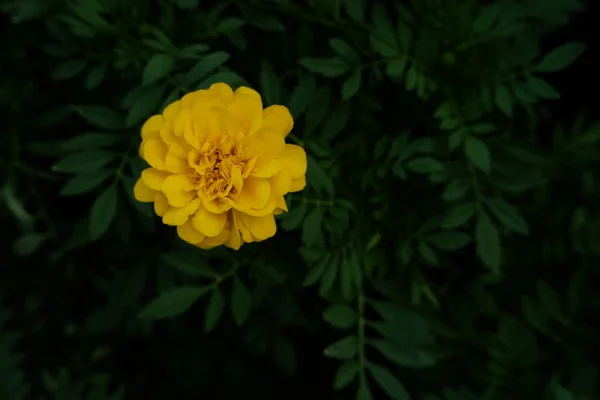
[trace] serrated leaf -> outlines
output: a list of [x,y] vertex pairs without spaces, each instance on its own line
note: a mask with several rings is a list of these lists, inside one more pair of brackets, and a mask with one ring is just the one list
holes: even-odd
[[302,204],[297,205],[286,213],[283,217],[280,225],[282,229],[289,231],[298,228],[303,221],[307,210],[307,207],[305,203],[300,203]]
[[398,379],[398,378],[386,369],[374,363],[368,363],[367,368],[379,386],[391,399],[398,400],[410,400],[411,398],[404,386]]
[[252,297],[250,292],[238,278],[234,278],[233,283],[231,303],[231,310],[234,321],[238,326],[242,326],[246,321],[250,315],[252,304]]
[[335,195],[335,189],[333,181],[331,177],[326,173],[324,168],[322,168],[319,162],[314,159],[311,155],[307,155],[307,186],[313,187],[318,193],[324,192],[331,196]]
[[507,228],[513,231],[526,236],[529,235],[529,229],[527,223],[518,211],[511,205],[499,197],[494,198],[488,198],[485,200],[485,204],[496,218]]
[[412,160],[406,164],[406,168],[416,173],[426,174],[438,172],[444,170],[444,164],[436,159],[429,157],[421,157]]
[[444,228],[449,229],[458,228],[462,226],[467,223],[470,218],[474,215],[477,210],[476,204],[470,203],[466,203],[464,204],[458,205],[453,208],[448,212],[441,225]]
[[333,51],[343,60],[347,61],[351,65],[356,65],[360,64],[360,60],[359,56],[355,50],[347,43],[341,39],[337,38],[332,38],[329,40],[329,44]]
[[561,97],[560,93],[553,87],[547,82],[539,78],[532,76],[527,78],[526,84],[527,88],[532,92],[545,99],[557,99]]
[[347,100],[353,97],[360,89],[362,81],[362,75],[359,69],[358,71],[353,72],[350,76],[344,83],[341,90],[341,96],[343,100]]
[[584,53],[587,44],[575,42],[564,44],[553,50],[540,61],[535,68],[536,71],[541,72],[556,72],[564,69],[570,65]]
[[350,336],[338,341],[327,347],[324,351],[324,356],[331,358],[346,360],[352,359],[357,353],[358,349],[358,342],[356,336]]
[[62,188],[60,192],[60,196],[71,196],[86,193],[97,187],[108,178],[112,176],[114,177],[114,172],[110,170],[97,170],[97,171],[80,174],[77,175],[68,181]]
[[167,75],[171,71],[174,64],[174,60],[172,56],[168,54],[154,54],[148,61],[144,69],[142,77],[142,84],[147,85],[151,84],[159,80]]
[[103,106],[75,106],[74,110],[91,124],[100,128],[110,130],[120,129],[124,127],[124,120],[123,116],[113,110]]
[[358,362],[354,361],[347,361],[342,363],[337,372],[334,381],[333,388],[336,390],[340,390],[348,386],[357,376],[360,368]]
[[215,279],[215,273],[209,265],[201,258],[192,254],[181,252],[171,252],[160,255],[164,262],[184,273],[193,276],[198,276]]
[[499,272],[501,263],[502,251],[500,237],[496,226],[487,213],[481,211],[478,216],[475,231],[475,240],[477,248],[477,253],[479,257],[487,267],[488,267],[495,273]]
[[92,205],[89,220],[90,220],[89,231],[91,240],[96,240],[104,235],[113,221],[116,214],[118,195],[116,184],[112,184],[101,193],[96,199]]
[[313,58],[307,57],[299,60],[298,63],[309,71],[322,75],[322,76],[331,78],[338,77],[346,73],[350,70],[350,66],[342,60],[336,57],[332,58]]
[[107,71],[109,66],[110,65],[106,62],[98,65],[90,71],[86,77],[85,84],[85,88],[89,90],[95,89],[99,86]]
[[231,57],[228,53],[221,51],[211,53],[200,58],[200,59],[192,68],[188,73],[185,78],[185,82],[191,85],[196,83],[203,78],[223,65]]
[[332,305],[323,312],[323,319],[335,328],[346,329],[350,327],[356,323],[357,317],[356,311],[352,308],[346,305]]
[[414,368],[423,368],[435,365],[435,359],[433,355],[414,346],[403,346],[390,340],[382,339],[372,341],[371,344],[385,357],[399,365]]
[[65,142],[61,143],[61,147],[66,150],[77,151],[108,147],[116,143],[120,140],[119,136],[114,134],[98,133],[87,133],[73,137]]
[[223,313],[225,302],[223,295],[219,287],[215,287],[212,291],[207,307],[205,311],[205,321],[204,328],[207,333],[211,331],[215,328]]
[[464,145],[464,149],[466,157],[477,167],[486,174],[490,174],[491,161],[491,157],[487,145],[482,141],[472,136],[466,138]]
[[157,298],[152,301],[139,315],[140,318],[154,319],[171,318],[182,314],[188,310],[206,291],[205,288],[193,286],[181,286],[165,291]]
[[299,80],[293,92],[289,101],[289,109],[295,120],[298,118],[304,113],[314,97],[316,90],[316,81],[314,76],[310,75],[304,75]]
[[117,154],[113,152],[102,150],[97,150],[95,151],[83,152],[70,155],[58,161],[52,168],[53,170],[68,173],[78,173],[91,172],[102,168],[112,161],[116,159]]
[[437,265],[438,263],[438,259],[434,250],[424,242],[419,242],[417,247],[420,254],[423,259],[428,263],[432,265]]
[[389,63],[386,68],[386,73],[388,76],[395,77],[401,76],[407,64],[407,60],[405,59],[401,59],[399,60],[395,60]]
[[313,243],[320,237],[322,221],[323,214],[320,208],[314,208],[308,215],[304,221],[302,228],[302,239],[303,243],[309,245]]
[[505,115],[510,116],[512,115],[512,100],[508,88],[500,83],[496,85],[494,93],[495,95],[495,102],[498,107]]
[[428,241],[438,248],[445,250],[456,250],[461,248],[467,245],[471,240],[471,236],[467,234],[462,232],[445,231],[432,234],[427,237]]

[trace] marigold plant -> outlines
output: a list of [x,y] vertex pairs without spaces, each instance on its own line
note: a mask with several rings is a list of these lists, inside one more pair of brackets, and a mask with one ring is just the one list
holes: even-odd
[[162,115],[153,115],[142,126],[142,142],[139,150],[140,156],[151,166],[143,171],[134,188],[135,198],[141,202],[153,202],[156,215],[161,216],[164,224],[176,226],[180,238],[203,249],[224,245],[237,250],[245,243],[262,241],[271,237],[277,232],[274,216],[288,210],[284,194],[302,190],[306,184],[305,176],[307,167],[306,153],[302,147],[284,142],[293,127],[293,119],[286,106],[274,105],[264,109],[260,94],[246,86],[233,91],[226,83],[215,83],[208,89],[189,93],[166,107]]

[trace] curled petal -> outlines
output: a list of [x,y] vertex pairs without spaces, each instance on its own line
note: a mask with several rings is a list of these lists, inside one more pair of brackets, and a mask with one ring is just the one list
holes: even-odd
[[233,97],[233,92],[230,86],[225,83],[215,83],[210,86],[208,90],[216,94],[220,97],[226,102],[230,102]]
[[181,225],[177,226],[177,232],[179,237],[185,241],[192,244],[198,244],[204,240],[205,236],[199,232],[195,229],[190,221],[189,221]]
[[161,192],[157,192],[154,202],[154,209],[156,214],[161,217],[165,214],[170,207],[168,203],[168,201],[165,195]]
[[290,187],[289,192],[296,192],[300,191],[304,189],[306,185],[306,177],[304,176],[300,176],[302,177],[293,180]]
[[140,202],[150,202],[154,201],[156,196],[158,192],[150,188],[144,183],[142,178],[139,178],[134,186],[133,190],[135,199]]
[[245,134],[249,136],[255,133],[260,127],[262,123],[262,101],[260,95],[255,91],[249,88],[241,87],[236,90],[228,108],[237,119]]
[[169,175],[164,181],[161,188],[162,191],[166,196],[170,205],[174,207],[182,207],[189,203],[197,195],[193,190],[192,192],[193,187],[188,177],[184,175]]
[[293,118],[287,107],[280,105],[273,105],[263,110],[263,120],[261,129],[283,138],[284,138],[290,133],[293,128],[294,124]]
[[182,101],[178,100],[170,104],[164,109],[163,114],[164,118],[170,120],[174,120],[177,116],[181,110],[181,102]]
[[168,172],[163,171],[153,168],[148,168],[143,170],[141,174],[142,179],[145,184],[150,188],[157,191],[161,189],[162,184],[167,176],[169,176]]
[[165,160],[167,152],[167,147],[165,143],[158,139],[151,139],[144,142],[142,151],[145,159],[151,166],[160,170],[165,170]]
[[213,237],[206,237],[201,243],[197,244],[198,247],[204,249],[210,249],[219,246],[223,245],[229,240],[230,234],[230,229],[223,229],[217,236]]
[[182,225],[188,221],[190,216],[197,210],[201,203],[200,199],[194,199],[193,201],[189,202],[186,206],[177,208],[178,207],[173,207],[168,209],[163,216],[163,223],[167,225],[173,226],[177,226]]
[[274,196],[281,196],[289,192],[292,183],[292,179],[291,172],[287,169],[283,169],[276,175],[268,179],[268,181],[271,187],[271,194]]
[[249,229],[253,237],[258,241],[262,241],[269,238],[274,236],[276,232],[276,225],[274,216],[271,214],[260,217],[258,217],[247,215],[243,215],[242,218]]
[[218,235],[224,228],[227,221],[227,212],[219,214],[214,214],[202,207],[200,207],[193,216],[191,221],[194,228],[198,231],[204,235],[208,237],[214,237]]
[[141,132],[142,139],[148,139],[157,137],[164,123],[164,118],[160,115],[154,115],[149,118],[145,122],[142,127]]
[[282,152],[279,156],[279,160],[280,160],[284,168],[289,169],[291,173],[292,179],[296,179],[306,174],[307,166],[307,160],[306,153],[303,148],[297,145],[291,144],[286,144]]
[[257,209],[262,209],[267,203],[271,195],[271,189],[267,180],[259,178],[248,177],[244,182],[242,190],[234,201],[236,205],[240,205],[245,208],[246,207]]

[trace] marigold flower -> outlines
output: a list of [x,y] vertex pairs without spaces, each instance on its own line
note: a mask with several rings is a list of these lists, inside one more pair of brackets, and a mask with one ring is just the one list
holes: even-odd
[[206,90],[199,90],[188,94],[166,107],[162,115],[154,115],[145,122],[141,130],[142,140],[138,154],[151,166],[143,171],[134,188],[134,197],[141,202],[153,202],[155,211],[165,224],[176,227],[180,238],[203,249],[224,245],[236,250],[244,243],[263,241],[276,233],[275,215],[287,210],[284,194],[302,190],[306,184],[305,176],[307,167],[306,153],[302,147],[285,143],[285,138],[293,128],[293,119],[286,106],[274,105],[263,109],[261,97],[253,88],[241,87],[234,92],[226,83],[216,83]]

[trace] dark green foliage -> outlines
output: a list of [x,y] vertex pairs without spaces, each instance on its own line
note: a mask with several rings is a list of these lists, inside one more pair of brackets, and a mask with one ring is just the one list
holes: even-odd
[[[596,5],[578,0],[423,0],[401,1],[333,0],[237,0],[216,2],[193,0],[121,1],[113,0],[2,0],[0,99],[3,133],[0,137],[0,223],[3,232],[0,291],[0,400],[47,399],[59,400],[296,398],[470,400],[481,399],[600,400],[598,265],[600,261],[600,188],[598,184],[600,130],[594,98],[597,64],[585,70],[593,58],[591,34],[576,32],[582,16],[598,14]],[[253,87],[261,93],[265,105],[286,104],[296,122],[288,141],[307,149],[307,189],[287,196],[288,212],[278,217],[278,234],[268,241],[243,246],[237,253],[224,248],[202,251],[185,244],[155,216],[151,205],[135,202],[131,190],[145,165],[138,156],[141,123],[186,93],[218,82]],[[590,94],[591,102],[577,95],[573,87]]]

